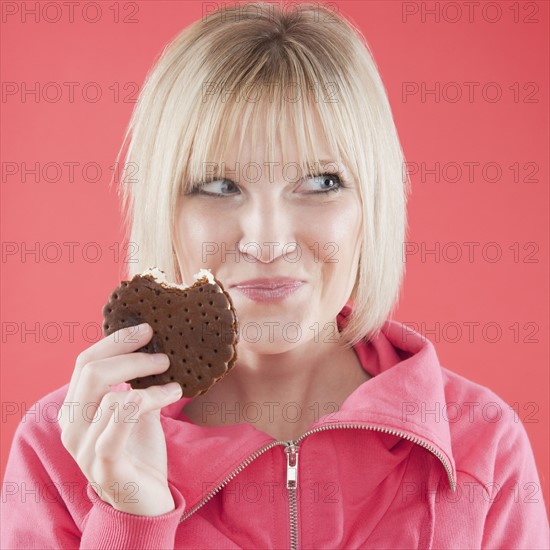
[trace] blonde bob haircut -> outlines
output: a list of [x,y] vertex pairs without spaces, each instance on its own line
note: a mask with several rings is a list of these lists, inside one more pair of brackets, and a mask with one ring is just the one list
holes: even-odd
[[[334,159],[350,169],[347,176],[359,186],[362,205],[362,238],[356,281],[350,296],[352,313],[340,339],[348,347],[376,335],[396,305],[405,268],[401,253],[407,229],[406,204],[410,183],[403,173],[403,154],[384,87],[366,40],[353,24],[318,2],[285,6],[261,2],[228,4],[190,24],[167,45],[147,76],[124,137],[116,162],[127,144],[127,152],[119,181],[127,239],[137,250],[138,262],[128,264],[130,277],[154,265],[165,271],[169,281],[182,282],[174,250],[177,205],[194,184],[205,180],[204,166],[211,162],[223,167],[226,150],[238,140],[240,153],[245,135],[255,143],[258,130],[266,136],[265,162],[276,163],[273,147],[277,137],[282,145],[282,162],[301,162],[304,168],[322,165],[315,136],[322,130]],[[285,151],[286,136],[294,135],[299,150]]]

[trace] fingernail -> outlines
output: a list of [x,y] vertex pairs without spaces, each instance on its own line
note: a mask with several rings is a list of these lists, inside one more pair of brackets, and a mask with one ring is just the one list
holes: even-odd
[[145,333],[150,329],[150,325],[147,323],[142,323],[137,326],[139,334],[140,333]]
[[156,363],[163,364],[167,364],[169,363],[169,359],[167,355],[163,353],[156,353],[150,355],[151,359]]
[[172,382],[162,386],[162,391],[171,397],[174,397],[181,394],[182,390],[180,384],[176,382]]

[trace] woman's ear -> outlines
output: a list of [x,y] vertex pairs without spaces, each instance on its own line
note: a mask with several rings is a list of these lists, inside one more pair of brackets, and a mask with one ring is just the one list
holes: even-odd
[[178,245],[178,241],[177,234],[174,234],[172,238],[172,258],[174,281],[178,284],[183,284],[183,281],[181,272],[180,265],[177,253]]
[[174,272],[175,282],[178,284],[183,284],[183,282],[179,263],[177,255],[173,247],[172,250],[172,260],[174,268],[173,270]]

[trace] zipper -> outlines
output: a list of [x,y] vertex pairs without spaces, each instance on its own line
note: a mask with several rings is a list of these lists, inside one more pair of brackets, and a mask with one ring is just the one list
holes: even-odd
[[287,458],[287,470],[286,487],[288,491],[289,503],[290,535],[290,548],[294,550],[298,548],[297,514],[296,495],[298,480],[298,445],[293,441],[289,441],[285,451]]
[[451,468],[443,454],[431,445],[420,439],[398,430],[376,426],[352,423],[343,423],[321,426],[307,431],[296,440],[282,441],[274,441],[265,445],[251,455],[231,472],[222,482],[207,494],[204,498],[181,517],[179,523],[184,521],[203,506],[248,465],[266,451],[276,446],[284,446],[287,457],[286,473],[287,477],[287,488],[289,493],[290,526],[291,550],[297,550],[297,520],[296,491],[298,480],[298,453],[299,443],[309,435],[322,431],[333,429],[363,429],[382,432],[400,437],[419,445],[426,449],[439,459],[445,468],[452,491],[456,492],[456,483],[452,476]]
[[420,439],[398,430],[377,426],[354,423],[344,423],[340,424],[335,424],[318,427],[306,432],[294,442],[297,445],[306,437],[314,433],[330,429],[339,429],[343,428],[364,429],[373,431],[377,431],[397,436],[412,442],[426,449],[439,459],[446,471],[451,488],[453,492],[456,492],[456,484],[453,478],[450,465],[443,454],[440,452],[433,446]]
[[181,517],[178,523],[181,523],[193,514],[205,504],[214,496],[239,473],[254,460],[266,451],[278,445],[287,446],[289,442],[285,441],[274,441],[265,445],[251,455],[231,472],[220,484],[207,494],[204,498]]
[[362,430],[370,430],[374,432],[381,432],[403,438],[424,448],[438,458],[447,473],[447,477],[453,493],[456,491],[456,484],[451,471],[451,467],[444,455],[437,450],[434,446],[418,438],[401,431],[390,428],[385,428],[381,426],[370,426],[363,424],[344,423],[340,424],[333,424],[325,426],[321,426],[308,431],[299,437],[294,443],[297,445],[306,437],[314,433],[342,428],[352,428]]

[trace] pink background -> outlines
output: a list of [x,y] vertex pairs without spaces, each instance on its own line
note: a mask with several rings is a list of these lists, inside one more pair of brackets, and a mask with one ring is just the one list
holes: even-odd
[[[548,389],[549,385],[548,322],[548,124],[548,2],[491,2],[501,7],[470,12],[464,2],[439,3],[435,15],[436,2],[367,1],[335,1],[328,5],[351,18],[366,36],[383,76],[408,163],[420,170],[412,175],[413,193],[409,203],[410,251],[401,302],[394,318],[422,331],[433,341],[444,366],[492,389],[517,411],[528,432],[536,458],[545,498],[548,504]],[[169,40],[217,2],[143,1],[139,2],[100,2],[101,14],[76,7],[72,19],[62,1],[36,15],[25,13],[25,3],[2,2],[1,64],[2,68],[1,187],[2,270],[1,463],[3,473],[14,431],[25,410],[42,396],[69,381],[77,354],[98,338],[102,307],[113,287],[125,274],[129,252],[124,249],[117,195],[108,186],[113,163],[144,75]],[[23,162],[29,170],[38,162],[41,175],[22,175]],[[422,87],[432,89],[438,84],[441,96],[421,95]],[[421,166],[431,170],[439,162],[439,182],[433,172],[420,173]],[[440,254],[420,257],[423,246]],[[38,85],[39,96],[22,92]],[[468,241],[478,243],[469,259]],[[404,99],[403,83],[414,91]],[[74,163],[74,178],[64,163]],[[38,256],[23,251],[38,247]],[[492,101],[498,88],[502,97]],[[98,89],[103,95],[92,103]],[[490,262],[500,249],[501,258]],[[55,102],[56,87],[62,96]]]

